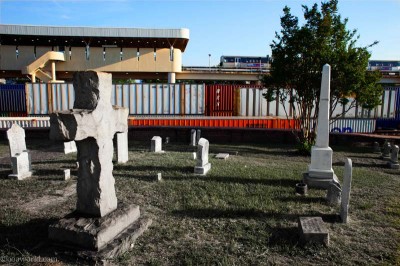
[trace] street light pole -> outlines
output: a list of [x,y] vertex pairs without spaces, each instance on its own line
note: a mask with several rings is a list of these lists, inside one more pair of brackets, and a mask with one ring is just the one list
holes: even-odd
[[209,58],[209,71],[211,71],[211,63],[210,65],[211,58],[211,54],[208,54]]

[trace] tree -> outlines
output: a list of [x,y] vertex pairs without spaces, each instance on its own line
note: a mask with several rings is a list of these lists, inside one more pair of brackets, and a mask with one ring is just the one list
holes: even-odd
[[[322,1],[320,10],[316,3],[310,8],[303,5],[305,24],[300,27],[298,18],[292,15],[289,8],[285,6],[281,20],[281,33],[276,32],[275,37],[271,45],[272,53],[271,73],[263,77],[263,83],[267,91],[264,95],[268,102],[278,98],[281,103],[288,101],[292,110],[293,117],[297,120],[300,128],[300,134],[297,134],[298,140],[302,147],[312,148],[316,136],[314,130],[317,121],[322,69],[323,65],[327,63],[331,65],[331,115],[339,103],[346,104],[345,114],[357,104],[365,108],[373,108],[380,104],[380,98],[383,89],[376,83],[380,78],[380,72],[366,72],[371,53],[367,49],[379,42],[374,43],[365,47],[357,47],[356,43],[359,38],[356,30],[346,30],[347,19],[342,19],[338,12],[338,0]],[[354,97],[354,102],[348,99]],[[285,110],[287,117],[289,112]]]

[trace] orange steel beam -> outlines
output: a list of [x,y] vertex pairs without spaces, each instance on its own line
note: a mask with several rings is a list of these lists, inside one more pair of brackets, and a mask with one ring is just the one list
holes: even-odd
[[240,118],[218,117],[209,118],[205,117],[199,118],[140,118],[128,117],[128,126],[161,126],[184,127],[210,127],[233,128],[254,128],[277,129],[298,129],[299,127],[297,121],[293,119],[287,119],[267,118],[263,119],[247,118]]

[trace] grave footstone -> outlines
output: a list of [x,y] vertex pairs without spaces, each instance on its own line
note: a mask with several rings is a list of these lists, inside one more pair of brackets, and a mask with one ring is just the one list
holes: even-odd
[[68,142],[64,142],[64,154],[75,153],[77,152],[77,149],[75,141],[66,141]]
[[25,132],[23,128],[18,125],[15,122],[7,132],[7,136],[9,141],[10,159],[11,159],[12,173],[8,177],[13,179],[22,180],[32,176],[31,163],[31,159],[30,154],[26,148],[25,136]]
[[198,148],[196,157],[197,157],[196,165],[194,169],[194,174],[205,175],[211,169],[211,165],[208,160],[209,154],[209,143],[207,139],[201,138],[200,139],[198,143]]
[[329,233],[321,217],[299,217],[299,221],[298,223],[300,234],[300,241],[304,244],[312,243],[317,244],[323,244],[327,246],[329,245]]
[[159,153],[163,153],[166,152],[162,150],[162,138],[159,136],[154,136],[151,140],[151,152]]
[[400,167],[398,158],[399,152],[399,147],[398,145],[394,145],[391,151],[391,155],[390,160],[388,163],[389,167],[392,169],[399,169]]
[[329,123],[330,101],[330,77],[331,69],[330,65],[327,64],[323,66],[319,107],[316,144],[312,147],[311,154],[311,163],[308,168],[308,172],[304,176],[304,182],[310,187],[324,188],[327,189],[332,182],[339,184],[337,177],[332,168],[332,158],[333,152],[329,145]]
[[116,147],[117,161],[119,163],[124,163],[128,162],[128,132],[119,132],[121,133],[116,133],[116,137],[117,149]]
[[197,140],[196,135],[196,131],[197,130],[193,129],[191,131],[191,140],[190,145],[192,146],[196,146]]
[[135,239],[140,234],[149,226],[152,220],[141,217],[139,206],[132,204],[117,203],[114,183],[112,157],[113,159],[113,137],[116,132],[127,132],[127,125],[128,109],[111,105],[111,74],[91,71],[75,72],[74,77],[75,102],[72,110],[54,113],[50,114],[50,138],[54,140],[75,140],[77,145],[79,166],[78,170],[77,197],[76,211],[70,214],[49,227],[48,236],[53,241],[74,246],[80,255],[95,258],[111,258],[128,250]]
[[70,175],[70,169],[65,169],[63,170],[64,174],[64,180],[66,181],[70,180],[71,176]]
[[345,162],[344,176],[343,181],[343,190],[341,195],[340,216],[343,223],[347,223],[349,219],[348,212],[349,208],[350,194],[351,189],[352,173],[352,160],[348,158],[347,158]]

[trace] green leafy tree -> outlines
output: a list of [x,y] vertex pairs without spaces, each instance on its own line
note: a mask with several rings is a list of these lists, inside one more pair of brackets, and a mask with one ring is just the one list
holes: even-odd
[[[272,54],[271,73],[263,77],[263,83],[267,90],[264,96],[269,102],[278,99],[281,103],[289,102],[292,116],[296,119],[301,130],[297,135],[300,146],[307,149],[313,145],[316,136],[314,130],[317,121],[322,69],[323,65],[327,63],[331,65],[331,115],[339,104],[347,104],[343,113],[347,112],[357,104],[365,108],[373,108],[380,104],[380,98],[382,94],[382,88],[376,83],[380,78],[380,72],[366,72],[370,55],[368,48],[378,43],[376,42],[365,47],[357,47],[356,43],[359,37],[356,30],[346,30],[347,18],[343,19],[338,13],[338,0],[322,1],[320,9],[316,3],[310,8],[302,5],[305,21],[304,25],[300,26],[298,18],[292,15],[289,8],[285,6],[281,20],[281,33],[276,32],[275,40],[271,44]],[[284,110],[288,117],[288,110]]]

